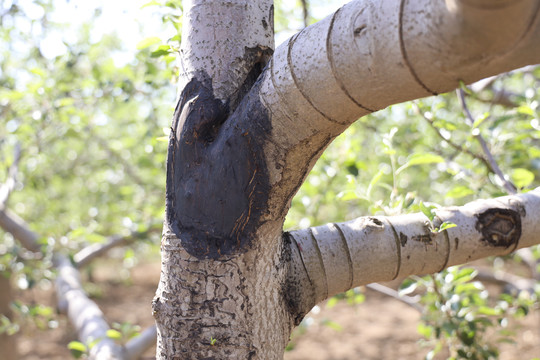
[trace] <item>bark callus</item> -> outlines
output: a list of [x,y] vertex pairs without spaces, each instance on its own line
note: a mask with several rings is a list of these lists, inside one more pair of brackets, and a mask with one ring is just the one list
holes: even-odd
[[[253,234],[260,222],[268,197],[269,182],[264,157],[263,145],[270,130],[270,120],[257,95],[247,95],[232,114],[228,117],[228,107],[214,97],[210,81],[201,81],[194,79],[183,90],[174,116],[168,151],[166,201],[166,220],[169,227],[181,241],[184,248],[194,257],[215,259],[246,251],[249,246]],[[256,90],[249,94],[258,94]]]

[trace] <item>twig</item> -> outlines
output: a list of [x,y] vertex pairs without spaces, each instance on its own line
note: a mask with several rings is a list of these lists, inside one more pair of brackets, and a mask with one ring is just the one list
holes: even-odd
[[422,116],[434,130],[439,137],[448,144],[455,149],[460,152],[465,153],[483,162],[487,166],[490,171],[492,171],[490,163],[484,157],[469,150],[447,138],[441,133],[439,128],[436,127],[433,120],[426,116],[426,114],[422,112],[417,104],[413,101],[413,106],[416,113]]
[[[494,76],[478,81],[468,86],[468,88],[472,91],[474,98],[482,102],[492,104],[499,105],[507,107],[514,108],[518,106],[511,98],[513,97],[517,97],[517,94],[507,91],[504,89],[497,89],[493,88],[493,83],[501,76]],[[491,99],[480,97],[478,93],[489,88],[493,91],[494,95]]]
[[162,225],[158,226],[154,226],[143,232],[133,232],[126,236],[122,236],[118,235],[110,237],[105,243],[93,244],[84,248],[73,256],[76,268],[80,268],[86,265],[94,259],[106,253],[112,248],[128,244],[136,239],[143,237],[160,230]]
[[308,22],[309,12],[307,0],[301,0],[302,7],[303,11],[303,17],[304,27],[306,27],[309,25]]
[[520,256],[522,261],[528,266],[533,277],[534,278],[538,281],[540,281],[540,274],[537,269],[540,261],[540,259],[536,259],[530,248],[523,248],[516,251],[516,254]]
[[[486,156],[492,170],[502,183],[504,188],[508,194],[517,194],[517,189],[514,184],[507,180],[492,155],[483,137],[479,131],[478,133],[473,135],[477,138]],[[472,127],[475,121],[466,103],[465,96],[465,92],[461,88],[457,90],[457,92],[460,102],[467,119]],[[534,278],[539,280],[540,276],[537,270],[538,260],[533,263],[528,263]],[[528,247],[520,250],[522,257],[529,259],[534,259],[532,252]]]
[[146,329],[138,336],[130,340],[125,346],[125,359],[128,360],[137,359],[148,349],[156,344],[157,330],[155,325]]
[[20,143],[16,143],[14,151],[14,157],[13,161],[8,170],[8,175],[6,181],[0,187],[0,209],[6,207],[10,196],[15,186],[17,173],[18,173],[18,166],[21,156],[21,147]]
[[524,278],[520,276],[500,271],[492,272],[488,270],[480,269],[477,268],[478,274],[477,272],[476,279],[485,282],[493,282],[502,285],[511,290],[526,291],[534,293],[534,286],[536,281],[532,279]]
[[0,210],[0,227],[4,229],[7,232],[11,233],[15,239],[16,239],[27,249],[33,252],[37,253],[41,252],[41,248],[38,241],[38,236],[26,226],[25,222],[19,216],[12,212],[8,209]]
[[[489,163],[492,170],[502,183],[504,188],[508,194],[517,194],[517,189],[513,184],[507,180],[499,167],[497,163],[494,159],[482,135],[478,131],[478,133],[472,135],[479,141],[479,142],[486,157],[486,159]],[[458,97],[464,113],[472,128],[475,121],[466,103],[465,97],[465,93],[462,88],[457,90]]]
[[[80,282],[80,275],[66,256],[56,253],[53,258],[53,262],[58,271],[56,282],[56,289],[59,300],[59,309],[67,312],[70,321],[78,332],[80,341],[87,344],[100,338],[98,343],[92,347],[90,356],[94,359],[123,359],[122,348],[111,339],[107,337],[106,333],[109,328],[99,307],[85,293]],[[28,228],[25,222],[9,210],[0,210],[0,226],[6,231],[11,233],[23,246],[32,251],[39,251],[38,235]]]
[[418,304],[419,298],[418,296],[413,297],[405,295],[401,296],[399,294],[397,291],[383,285],[376,283],[372,283],[365,286],[372,290],[391,297],[402,302],[407,305],[422,313],[423,307]]

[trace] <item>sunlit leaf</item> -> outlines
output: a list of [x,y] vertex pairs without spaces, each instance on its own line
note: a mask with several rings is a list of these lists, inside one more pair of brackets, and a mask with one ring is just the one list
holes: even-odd
[[439,155],[427,153],[417,153],[410,156],[407,162],[398,169],[396,170],[396,174],[400,173],[404,170],[412,166],[419,165],[431,164],[444,162],[444,158]]
[[482,116],[478,117],[474,122],[472,126],[474,128],[478,128],[485,120],[489,118],[490,114],[489,112],[485,112]]
[[152,51],[150,56],[154,58],[163,56],[168,55],[171,51],[172,47],[169,45],[160,45],[156,50]]
[[451,190],[446,193],[445,197],[450,198],[461,198],[475,193],[473,190],[466,186],[460,185],[453,187]]
[[136,47],[137,47],[138,50],[141,50],[149,47],[156,44],[161,43],[162,40],[158,37],[147,37],[139,42]]
[[70,341],[67,346],[71,353],[73,357],[78,358],[82,357],[87,351],[87,347],[82,343],[78,341]]
[[511,174],[511,178],[514,184],[519,188],[523,188],[528,186],[534,181],[535,177],[534,173],[524,168],[514,168]]
[[106,333],[107,337],[116,340],[118,340],[122,338],[122,333],[117,330],[113,329],[110,329],[106,331]]
[[522,105],[518,107],[517,111],[521,114],[532,116],[535,116],[535,111],[528,105]]
[[438,231],[441,232],[448,229],[453,228],[458,226],[456,224],[451,222],[445,221],[439,227]]

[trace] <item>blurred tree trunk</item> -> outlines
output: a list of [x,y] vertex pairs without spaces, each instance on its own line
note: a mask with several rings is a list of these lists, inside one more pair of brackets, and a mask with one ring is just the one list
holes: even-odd
[[[10,307],[10,305],[13,300],[13,295],[10,280],[11,279],[0,272],[0,314],[5,316],[11,320],[12,318],[12,313]],[[18,359],[18,356],[16,342],[16,335],[9,335],[5,333],[0,333],[0,347],[1,355],[2,359],[7,360],[13,360]]]

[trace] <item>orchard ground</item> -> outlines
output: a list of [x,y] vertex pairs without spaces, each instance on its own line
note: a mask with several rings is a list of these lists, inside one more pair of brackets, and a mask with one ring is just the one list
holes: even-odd
[[[293,333],[291,349],[284,354],[286,360],[421,360],[429,350],[418,345],[422,337],[415,331],[421,315],[417,311],[399,301],[369,290],[365,291],[366,299],[364,303],[357,305],[349,305],[344,299],[329,309],[324,303],[319,306],[320,312],[308,314],[310,325],[299,328]],[[94,294],[95,300],[104,312],[109,322],[127,322],[139,325],[144,328],[153,324],[150,305],[159,277],[159,261],[149,263],[142,263],[132,268],[128,278],[119,278],[121,266],[115,267],[111,262],[94,264],[93,269],[93,278],[96,285],[87,286],[87,292]],[[67,359],[72,358],[66,346],[75,336],[65,317],[60,316],[59,327],[53,330],[42,331],[36,330],[22,332],[18,337],[20,358],[28,360],[48,359],[52,360]],[[532,359],[540,356],[540,311],[538,309],[519,322],[510,325],[516,333],[517,345],[502,344],[500,360]],[[26,302],[44,302],[54,307],[54,291],[32,290],[22,295]],[[154,348],[145,353],[144,359],[154,359]],[[436,359],[447,358],[443,355]]]

